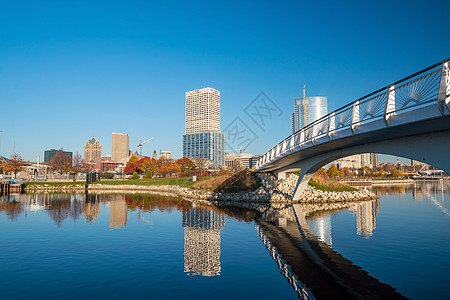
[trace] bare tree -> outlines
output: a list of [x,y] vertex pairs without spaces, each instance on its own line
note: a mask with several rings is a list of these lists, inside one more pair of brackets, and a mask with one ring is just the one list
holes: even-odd
[[49,164],[53,170],[57,172],[61,175],[70,171],[71,171],[72,167],[72,160],[70,156],[65,152],[61,149],[53,156],[49,162]]
[[78,152],[77,151],[73,158],[72,163],[73,168],[77,173],[81,171],[82,171],[83,167],[83,160],[81,154]]
[[194,158],[196,159],[192,159],[192,160],[197,168],[202,171],[205,171],[211,168],[214,164],[215,163],[210,160],[205,158]]

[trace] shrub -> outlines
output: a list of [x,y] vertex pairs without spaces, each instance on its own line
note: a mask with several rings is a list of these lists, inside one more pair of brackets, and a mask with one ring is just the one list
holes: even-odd
[[137,172],[133,172],[132,179],[139,179],[139,174]]
[[101,175],[100,173],[100,178],[103,179],[112,179],[114,178],[114,174],[108,173],[102,173]]
[[147,170],[146,175],[145,173],[145,178],[152,178],[153,174],[150,170]]
[[255,190],[261,186],[261,182],[258,177],[256,177],[254,173],[250,172],[247,168],[243,170],[239,171],[226,180],[215,189],[216,192],[235,192],[251,190]]

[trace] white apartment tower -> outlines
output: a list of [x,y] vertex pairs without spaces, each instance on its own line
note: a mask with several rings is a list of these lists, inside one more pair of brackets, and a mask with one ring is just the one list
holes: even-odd
[[187,92],[186,93],[186,134],[190,134],[208,131],[220,131],[220,92],[210,87]]
[[183,156],[191,159],[200,158],[211,160],[214,164],[214,168],[218,169],[225,165],[224,157],[225,141],[225,137],[224,133],[220,131],[220,92],[210,87],[186,92],[186,129],[183,138]]

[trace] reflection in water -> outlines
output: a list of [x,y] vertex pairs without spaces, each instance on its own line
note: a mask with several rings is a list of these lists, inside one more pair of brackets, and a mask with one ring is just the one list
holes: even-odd
[[256,226],[258,234],[283,275],[298,294],[300,299],[311,299],[313,292],[315,297],[327,299],[371,298],[375,295],[380,298],[401,299],[405,298],[389,285],[380,282],[376,279],[337,252],[332,247],[331,215],[341,210],[350,210],[356,213],[356,225],[358,234],[367,237],[371,235],[375,227],[375,219],[378,206],[378,200],[361,202],[335,203],[326,203],[313,205],[303,204],[286,205],[277,209],[267,207],[258,220]]
[[101,203],[108,204],[110,209],[109,227],[116,229],[124,227],[127,224],[128,210],[150,212],[156,209],[163,211],[170,211],[174,209],[184,212],[188,211],[191,207],[190,202],[177,198],[154,195],[122,195],[118,194],[110,195],[87,194],[26,194],[6,196],[0,197],[0,212],[4,212],[11,220],[16,220],[22,213],[26,217],[29,212],[36,213],[41,210],[45,211],[58,227],[62,227],[64,220],[69,218],[76,222],[82,214],[86,223],[94,224],[100,214]]
[[90,194],[86,193],[85,201],[83,201],[83,203],[82,212],[85,219],[85,220],[91,224],[96,221],[97,218],[100,213],[100,202],[97,195]]
[[115,228],[117,229],[123,227],[127,224],[127,214],[128,210],[127,205],[125,201],[125,196],[121,194],[120,199],[111,200],[110,203],[110,210],[109,227],[111,228]]
[[281,272],[282,275],[286,278],[288,282],[298,294],[299,299],[314,299],[314,296],[312,294],[300,280],[299,282],[297,275],[292,271],[292,267],[288,264],[278,250],[267,236],[262,228],[259,224],[255,224],[258,235],[263,243],[266,247],[270,254],[273,260],[274,259],[277,264],[278,268]]
[[322,216],[309,220],[308,224],[310,229],[311,233],[319,238],[320,241],[324,242],[330,246],[332,246],[331,227],[331,215],[327,214],[327,215]]
[[221,270],[220,257],[221,250],[220,247],[220,231],[225,225],[225,216],[212,210],[194,206],[192,209],[182,214],[182,225],[184,229],[185,242],[184,247],[185,272],[189,275],[213,276],[220,275]]

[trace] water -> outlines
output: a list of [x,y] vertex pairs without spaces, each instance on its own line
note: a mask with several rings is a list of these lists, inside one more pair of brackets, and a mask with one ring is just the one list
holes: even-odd
[[0,299],[27,298],[154,298],[158,299],[179,298],[192,299],[201,297],[253,299],[292,299],[312,297],[312,292],[316,298],[349,298],[348,287],[363,296],[367,293],[378,298],[391,298],[403,295],[415,299],[424,298],[445,299],[450,297],[446,287],[450,279],[450,223],[449,184],[440,182],[392,188],[376,188],[381,200],[358,203],[345,203],[326,207],[303,205],[268,207],[260,214],[242,209],[218,208],[194,205],[181,199],[146,195],[29,194],[0,198],[1,253],[0,258]]

